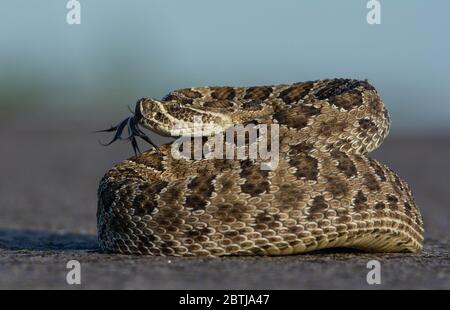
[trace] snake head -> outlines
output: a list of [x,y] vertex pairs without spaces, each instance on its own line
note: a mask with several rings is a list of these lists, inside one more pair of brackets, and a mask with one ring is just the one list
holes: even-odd
[[221,132],[233,125],[230,117],[224,113],[209,110],[205,108],[183,103],[176,99],[161,101],[153,99],[149,99],[143,98],[138,101],[135,108],[135,115],[139,120],[139,124],[148,129],[158,133],[163,136],[202,136],[209,135],[213,132]]
[[[97,131],[100,132],[115,132],[114,137],[108,143],[102,144],[106,146],[111,144],[118,140],[130,140],[135,154],[140,153],[137,138],[144,140],[155,148],[157,148],[150,138],[142,131],[141,126],[163,136],[208,136],[214,133],[223,132],[229,127],[233,125],[232,121],[229,115],[215,111],[211,111],[200,107],[184,104],[175,99],[171,100],[161,101],[149,98],[142,98],[137,101],[133,115],[125,119],[115,126],[111,126],[109,129]],[[128,136],[124,136],[124,132],[127,127]]]

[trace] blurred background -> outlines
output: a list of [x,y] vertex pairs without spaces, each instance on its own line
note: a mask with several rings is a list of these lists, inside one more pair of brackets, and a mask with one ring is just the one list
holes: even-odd
[[135,102],[140,97],[161,97],[175,88],[208,85],[246,85],[269,84],[338,77],[367,78],[380,90],[392,114],[394,133],[401,131],[412,132],[442,131],[449,128],[450,102],[450,41],[447,37],[450,26],[450,3],[445,0],[426,1],[412,0],[407,3],[396,1],[382,1],[381,25],[369,25],[366,21],[366,0],[333,1],[325,0],[308,1],[286,0],[279,2],[272,0],[224,1],[212,0],[133,0],[129,1],[109,0],[81,1],[81,25],[66,24],[66,0],[31,1],[25,0],[4,0],[1,5],[0,20],[1,57],[0,61],[1,111],[38,110],[57,112],[80,111],[105,113],[105,110],[118,110]]
[[0,172],[0,246],[7,249],[47,249],[49,241],[70,248],[71,237],[60,242],[59,234],[67,232],[80,234],[83,246],[95,248],[96,187],[104,172],[114,164],[132,155],[131,147],[123,143],[104,149],[96,140],[109,138],[90,131],[107,128],[129,115],[127,108],[143,97],[160,98],[170,91],[178,88],[209,85],[245,86],[286,83],[336,77],[367,79],[379,90],[391,114],[392,122],[391,135],[373,156],[390,166],[411,184],[419,206],[423,210],[428,239],[437,239],[447,235],[449,226],[450,118],[450,41],[447,36],[450,25],[450,2],[446,0],[381,1],[381,25],[368,25],[366,0],[331,1],[327,0],[250,0],[244,1],[184,0],[81,0],[81,25],[68,25],[66,0],[2,0],[0,7]]

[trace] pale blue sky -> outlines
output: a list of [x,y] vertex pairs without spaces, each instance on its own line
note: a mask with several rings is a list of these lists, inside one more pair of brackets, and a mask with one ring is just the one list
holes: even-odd
[[19,105],[25,103],[51,108],[70,105],[85,109],[95,104],[107,104],[119,108],[133,103],[140,97],[161,97],[170,90],[182,87],[205,85],[242,85],[273,84],[334,77],[366,78],[378,88],[391,112],[394,125],[401,129],[450,129],[450,0],[424,0],[392,1],[382,0],[382,24],[374,26],[366,23],[366,0],[333,1],[329,0],[190,0],[127,0],[81,0],[82,25],[66,25],[66,0],[2,0],[0,11],[0,105]]

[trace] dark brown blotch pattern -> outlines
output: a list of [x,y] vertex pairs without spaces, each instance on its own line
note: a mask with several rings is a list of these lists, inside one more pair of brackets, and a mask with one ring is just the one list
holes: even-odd
[[308,155],[313,149],[313,144],[304,142],[294,145],[292,145],[289,151],[289,153],[291,156],[295,156],[303,154],[304,155]]
[[337,107],[337,108],[341,108],[348,111],[363,104],[363,99],[361,93],[357,91],[351,91],[353,92],[346,93],[332,97],[329,99],[329,103]]
[[367,186],[367,188],[371,191],[378,191],[380,190],[380,186],[378,181],[373,174],[372,174],[368,172],[364,174],[364,180],[363,184]]
[[196,210],[204,208],[207,204],[210,198],[213,191],[214,191],[214,187],[212,183],[215,177],[216,176],[204,175],[199,175],[194,178],[189,182],[188,187],[188,195],[186,198],[186,207],[191,209]]
[[385,203],[381,202],[377,202],[374,207],[376,211],[377,210],[379,210],[380,211],[386,209],[386,207]]
[[316,196],[313,200],[309,210],[310,215],[311,214],[318,213],[322,213],[328,209],[328,204],[323,196]]
[[[115,181],[111,181],[111,182],[106,181],[107,182],[107,186],[102,187],[104,188],[99,188],[98,196],[99,198],[99,206],[102,206],[104,210],[103,211],[107,213],[109,213],[112,204],[116,201],[117,197],[117,191],[123,186],[124,182],[124,181],[119,182]],[[102,183],[109,178],[107,175],[103,177]]]
[[389,206],[391,210],[398,210],[398,198],[396,196],[392,195],[387,195],[387,201]]
[[362,90],[374,90],[374,87],[366,81],[347,79],[334,79],[327,82],[315,93],[315,97],[320,100],[322,100],[341,95],[347,93],[356,89],[356,88],[360,88]]
[[290,160],[289,163],[292,166],[296,168],[296,172],[293,174],[299,178],[309,180],[317,180],[318,172],[318,160],[315,158],[311,156],[307,155],[300,155]]
[[357,194],[355,196],[353,200],[354,206],[354,210],[358,212],[364,211],[368,209],[367,200],[367,198],[361,190],[359,190]]
[[357,176],[357,170],[355,165],[348,155],[341,151],[337,150],[332,150],[331,155],[334,159],[338,161],[338,164],[337,168],[348,178],[354,177]]
[[381,181],[385,182],[386,180],[386,176],[380,164],[376,161],[372,159],[369,159],[369,163],[370,165],[373,169],[375,173],[379,178]]
[[167,206],[168,205],[169,206],[178,204],[183,198],[185,189],[184,185],[180,184],[183,183],[178,181],[167,188],[166,192],[162,196]]
[[232,87],[212,87],[211,90],[212,90],[211,97],[215,99],[222,100],[231,100],[235,97],[236,93],[235,89]]
[[290,87],[282,91],[278,96],[278,98],[282,99],[286,104],[291,104],[297,102],[302,99],[307,95],[308,95],[314,85],[314,82],[307,82],[303,83],[298,83],[294,84]]
[[326,121],[322,122],[320,126],[318,131],[319,135],[323,136],[327,138],[333,135],[334,134],[338,134],[343,132],[347,126],[348,126],[346,122],[342,121],[340,121],[336,118],[333,118]]
[[279,124],[287,125],[287,126],[292,128],[299,129],[306,127],[308,123],[309,118],[320,114],[320,109],[310,106],[300,105],[295,107],[281,109],[274,114],[274,119],[276,119]]
[[410,204],[409,202],[404,202],[404,207],[405,213],[410,219],[413,215],[413,208]]
[[377,128],[375,123],[370,119],[366,118],[363,118],[358,121],[360,127],[363,131],[372,133],[372,132],[376,131]]
[[[375,94],[372,95],[369,100],[367,100],[369,105],[375,113],[385,113],[385,110],[383,106],[383,103],[379,96]],[[388,118],[390,117],[386,116],[387,119],[390,119]]]
[[243,98],[245,100],[252,100],[263,101],[269,97],[272,92],[272,87],[266,86],[261,86],[259,87],[250,87],[247,89]]
[[151,214],[156,207],[157,207],[157,203],[155,195],[159,193],[164,187],[166,187],[168,183],[164,181],[159,182],[151,183],[145,183],[140,185],[138,194],[136,195],[131,203],[135,211],[135,215],[142,216],[147,214]]
[[268,171],[266,170],[261,170],[258,165],[254,165],[252,161],[247,159],[248,160],[241,161],[241,168],[240,177],[246,179],[245,183],[241,185],[241,190],[245,193],[249,194],[252,196],[256,196],[263,193],[270,191],[270,184],[268,180],[267,181]]
[[349,190],[348,183],[344,180],[336,176],[328,176],[327,179],[326,190],[331,193],[334,197],[338,199],[342,198],[348,194]]
[[242,105],[242,108],[247,109],[245,110],[256,111],[261,110],[263,107],[263,102],[259,100],[245,100]]

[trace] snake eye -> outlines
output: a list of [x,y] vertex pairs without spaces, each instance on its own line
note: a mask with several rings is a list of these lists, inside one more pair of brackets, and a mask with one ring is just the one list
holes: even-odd
[[171,111],[178,111],[181,107],[181,106],[178,102],[175,102],[171,103],[169,107]]

